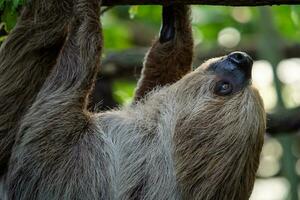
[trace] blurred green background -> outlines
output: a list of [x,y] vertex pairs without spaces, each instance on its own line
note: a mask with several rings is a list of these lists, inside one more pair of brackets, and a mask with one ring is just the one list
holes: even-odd
[[[298,111],[300,104],[300,6],[248,7],[227,7],[205,6],[192,6],[192,19],[195,42],[195,57],[194,66],[196,67],[210,57],[222,55],[234,50],[241,50],[250,54],[255,60],[253,72],[253,83],[259,90],[263,98],[268,114],[276,113],[279,117],[283,113],[289,113]],[[98,110],[109,108],[130,103],[142,64],[142,60],[147,49],[159,31],[161,18],[161,6],[117,6],[110,8],[105,8],[102,18],[105,41],[102,70],[98,80],[100,86],[96,88],[96,93],[93,98],[94,102],[92,107]],[[300,169],[300,139],[296,129],[290,133],[271,134],[267,135],[261,156],[261,163],[257,175],[257,179],[251,200],[295,200],[300,199],[300,187],[299,183]],[[14,0],[8,1],[0,0],[0,43],[3,42],[15,24],[23,3],[23,0]],[[101,99],[102,93],[106,99]]]

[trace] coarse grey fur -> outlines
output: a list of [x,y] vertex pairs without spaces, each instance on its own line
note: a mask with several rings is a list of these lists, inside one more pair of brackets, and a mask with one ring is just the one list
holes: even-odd
[[109,174],[111,178],[111,186],[113,190],[112,194],[114,195],[113,199],[180,199],[180,192],[177,183],[176,176],[176,172],[173,159],[174,150],[173,145],[173,137],[175,126],[174,115],[170,115],[172,111],[169,107],[164,107],[158,99],[148,104],[144,104],[140,103],[121,111],[114,111],[101,114],[95,116],[95,122],[99,128],[99,131],[103,137],[104,145],[103,147],[109,150],[108,157],[110,161],[108,165],[109,169]]
[[[64,16],[60,8],[72,9],[66,13],[73,13],[69,20],[65,19],[57,30],[59,38],[52,41],[50,46],[57,43],[54,53],[60,55],[48,55],[49,49],[44,50],[47,58],[56,58],[53,66],[49,63],[43,77],[33,76],[34,81],[43,82],[42,86],[31,83],[35,90],[25,87],[26,105],[22,105],[22,117],[15,117],[19,110],[9,103],[2,105],[0,117],[1,144],[11,143],[2,151],[6,154],[0,156],[1,175],[4,180],[4,190],[0,198],[23,200],[45,199],[120,200],[175,200],[179,199],[232,200],[244,200],[249,198],[254,182],[265,129],[265,116],[262,102],[256,90],[249,85],[237,93],[226,96],[216,95],[213,89],[216,83],[216,75],[207,69],[220,58],[211,59],[194,71],[184,76],[190,70],[192,53],[191,28],[188,22],[188,6],[175,5],[175,16],[183,16],[176,20],[176,36],[174,40],[163,44],[156,42],[148,53],[136,96],[137,101],[128,107],[103,113],[90,113],[87,109],[88,100],[98,69],[102,47],[101,26],[99,22],[99,0],[81,0],[71,1],[47,0],[49,1],[32,1],[31,12],[42,16],[46,23],[49,10],[42,9],[34,13],[34,8],[42,2],[43,8],[48,4],[55,7],[54,14]],[[19,73],[20,82],[31,79],[26,73],[22,76],[22,65],[9,64],[0,66],[5,74],[0,76],[0,86],[4,87],[5,83],[1,81],[7,76],[12,76],[13,72]],[[18,63],[27,60],[32,63],[27,70],[33,70],[36,76],[46,63],[43,59],[36,56],[18,58]],[[20,34],[17,27],[1,48],[0,55],[9,55],[9,51],[15,49],[14,41],[10,38]],[[1,120],[8,110],[13,110],[11,118],[16,124],[4,130],[7,124]],[[23,55],[35,52],[31,48],[19,47]],[[23,96],[12,90],[10,98],[18,100]],[[160,76],[168,70],[175,70],[174,77]],[[34,20],[23,13],[24,18],[34,25]],[[36,35],[42,37],[48,33],[37,30]],[[43,50],[42,40],[38,40],[36,46]],[[5,99],[5,94],[0,93],[0,98]],[[58,44],[64,38],[63,47]],[[175,48],[180,51],[168,51]]]
[[6,200],[6,195],[7,197],[6,190],[4,187],[5,183],[4,185],[4,180],[2,179],[0,179],[0,200]]

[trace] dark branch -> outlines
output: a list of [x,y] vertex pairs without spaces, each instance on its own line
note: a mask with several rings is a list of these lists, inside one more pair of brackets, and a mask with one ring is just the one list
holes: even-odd
[[300,130],[300,107],[297,108],[280,111],[274,114],[269,114],[267,118],[268,119],[267,124],[267,132],[272,136],[280,134],[294,133]]
[[[143,65],[143,60],[148,48],[134,48],[128,49],[123,51],[110,53],[106,52],[107,54],[106,58],[103,60],[101,73],[104,77],[108,77],[115,78],[139,76],[140,71]],[[206,60],[210,59],[210,58],[222,56],[228,53],[224,50],[217,48],[210,49],[207,51],[203,51],[201,47],[196,49],[196,55],[194,61],[194,66],[197,67]],[[290,58],[299,57],[300,48],[300,44],[294,44],[296,45],[289,46],[283,45],[281,48],[282,54],[285,59]],[[237,48],[242,50],[248,53],[255,60],[261,59],[258,54],[257,50],[255,46],[250,46],[241,46]]]
[[103,4],[106,6],[121,5],[160,5],[164,4],[166,5],[172,3],[170,2],[185,4],[190,4],[209,5],[214,5],[235,6],[254,6],[275,5],[281,5],[286,4],[293,5],[300,4],[300,0],[103,0]]

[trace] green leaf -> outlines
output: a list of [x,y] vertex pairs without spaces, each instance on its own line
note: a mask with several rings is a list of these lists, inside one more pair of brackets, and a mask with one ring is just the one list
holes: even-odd
[[7,37],[8,36],[0,36],[0,43],[2,43]]
[[0,0],[0,9],[3,9],[4,8],[5,0]]
[[298,27],[300,22],[300,7],[298,6],[291,6],[291,18],[293,22],[295,25],[296,26]]
[[103,21],[103,30],[105,41],[104,43],[105,49],[115,49],[113,50],[122,49],[126,49],[130,47],[131,47],[131,34],[130,30],[126,24],[125,22],[120,21],[116,18],[108,14],[104,16]]
[[113,96],[116,101],[121,104],[125,105],[129,105],[132,101],[136,85],[136,82],[131,81],[127,80],[115,80],[113,84]]
[[5,23],[5,30],[8,32],[14,27],[17,21],[18,15],[15,9],[11,9],[10,7],[6,6],[3,13],[1,17],[1,21]]
[[18,7],[19,3],[20,0],[13,0],[12,3],[12,5],[14,9]]
[[138,8],[140,7],[136,6],[131,6],[129,10],[130,18],[133,19],[138,13]]
[[[280,35],[284,37],[288,41],[298,41],[299,39],[299,27],[300,25],[297,25],[298,21],[297,23],[298,17],[297,16],[299,12],[299,7],[296,6],[292,9],[294,9],[294,14],[292,14],[292,10],[291,6],[279,6],[277,7],[271,7],[272,11],[273,19],[274,24],[278,31]],[[291,16],[294,15],[293,17]],[[294,18],[293,20],[291,19]]]

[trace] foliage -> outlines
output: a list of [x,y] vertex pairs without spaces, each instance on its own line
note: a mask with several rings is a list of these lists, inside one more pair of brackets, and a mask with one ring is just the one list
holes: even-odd
[[[159,30],[161,22],[161,6],[117,6],[102,15],[103,28],[105,39],[104,43],[106,51],[116,51],[138,46],[149,46]],[[211,47],[220,46],[218,42],[218,38],[221,31],[228,27],[232,27],[240,33],[241,37],[240,43],[253,45],[253,41],[257,42],[260,32],[258,23],[260,19],[258,9],[254,7],[245,7],[241,8],[214,6],[193,6],[193,14],[192,18],[194,34],[196,43],[201,45],[201,49],[211,49]],[[273,16],[273,22],[279,33],[287,44],[292,43],[299,42],[300,34],[300,6],[274,6],[271,8]],[[0,43],[5,40],[6,36],[16,23],[21,7],[26,0],[0,0]],[[134,83],[119,80],[114,85],[115,97],[118,101],[123,103],[130,99],[134,89]],[[121,93],[117,91],[126,91]]]
[[9,32],[15,25],[17,20],[18,14],[18,8],[22,5],[24,4],[24,0],[0,0],[0,4],[1,22],[6,26],[4,26],[6,31]]
[[115,80],[113,84],[113,96],[116,101],[121,104],[125,105],[131,103],[133,94],[135,89],[136,83],[135,81],[121,80]]
[[[257,8],[243,8],[239,9],[230,7],[194,6],[193,9],[193,21],[196,39],[197,37],[199,41],[204,41],[208,45],[214,45],[220,31],[221,30],[226,27],[234,27],[242,34],[243,38],[251,40],[251,38],[255,38],[258,28],[256,23],[259,18]],[[133,32],[138,30],[133,30],[129,25],[129,21],[140,23],[153,28],[153,37],[160,25],[161,15],[161,8],[158,6],[124,6],[122,7],[117,7],[104,14],[104,33],[106,37],[106,47],[110,49],[124,49],[135,45]],[[288,40],[295,41],[299,38],[300,18],[300,6],[274,6],[272,9],[274,16],[274,21],[281,35],[285,37]],[[9,32],[14,27],[19,13],[20,7],[24,4],[25,0],[0,0],[0,16],[1,21],[5,26],[5,30]],[[245,14],[249,18],[242,22],[236,19],[240,17],[245,18]]]

